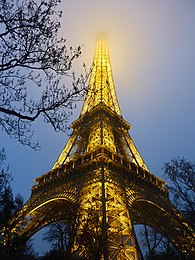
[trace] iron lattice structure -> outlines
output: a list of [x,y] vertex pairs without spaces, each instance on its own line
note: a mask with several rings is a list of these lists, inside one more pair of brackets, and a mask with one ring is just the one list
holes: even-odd
[[[129,133],[131,125],[123,119],[116,96],[111,67],[106,42],[102,40],[97,43],[89,85],[89,87],[80,116],[76,121],[72,123],[73,132],[51,171],[35,179],[36,183],[32,188],[31,196],[22,209],[12,220],[9,236],[24,235],[29,238],[41,228],[53,222],[62,220],[67,221],[70,210],[75,205],[79,205],[81,224],[74,239],[75,246],[78,246],[77,238],[89,211],[93,207],[98,218],[103,248],[100,259],[140,259],[141,257],[134,230],[134,225],[146,223],[163,234],[172,242],[185,257],[194,258],[194,234],[192,229],[170,202],[167,190],[164,186],[165,182],[159,178],[151,174],[139,153]],[[86,255],[85,246],[81,246],[80,255]]]

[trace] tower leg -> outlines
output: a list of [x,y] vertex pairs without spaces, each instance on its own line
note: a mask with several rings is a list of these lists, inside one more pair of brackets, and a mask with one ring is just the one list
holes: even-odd
[[[92,180],[88,185],[84,185],[81,191],[81,197],[80,205],[83,219],[85,219],[85,223],[81,228],[80,235],[87,234],[90,238],[90,245],[83,244],[83,251],[82,255],[96,254],[100,253],[100,259],[109,260],[138,260],[139,258],[138,248],[136,244],[135,234],[133,228],[128,208],[127,207],[126,198],[123,189],[110,178],[111,171],[110,173],[103,163],[98,169],[89,174],[97,180],[98,176],[99,181]],[[93,214],[92,221],[90,221],[90,214]],[[89,241],[84,236],[82,240]]]

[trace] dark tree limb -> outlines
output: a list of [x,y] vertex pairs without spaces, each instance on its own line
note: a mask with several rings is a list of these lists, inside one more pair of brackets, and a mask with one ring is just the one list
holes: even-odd
[[[0,128],[11,137],[16,139],[23,144],[35,148],[37,147],[32,140],[32,123],[42,116],[45,122],[50,123],[56,131],[68,131],[67,121],[76,102],[82,99],[85,91],[85,86],[89,73],[87,73],[85,68],[85,74],[76,79],[72,69],[73,62],[81,55],[81,47],[74,48],[65,46],[67,40],[58,37],[58,33],[61,26],[59,20],[63,13],[57,9],[60,0],[37,0],[39,1],[31,0],[18,1],[6,0],[7,1],[0,0],[0,25],[1,29],[0,36]],[[71,81],[68,88],[64,86],[65,80],[64,76],[68,77]]]

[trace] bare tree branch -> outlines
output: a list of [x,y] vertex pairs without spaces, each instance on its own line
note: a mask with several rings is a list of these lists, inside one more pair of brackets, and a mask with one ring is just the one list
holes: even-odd
[[[67,131],[67,121],[76,102],[82,99],[84,94],[86,81],[89,75],[84,66],[85,72],[85,76],[81,75],[77,80],[72,70],[72,64],[81,54],[81,47],[74,48],[65,46],[66,40],[58,37],[58,33],[61,26],[59,20],[63,13],[56,8],[61,0],[51,0],[47,1],[43,0],[24,0],[22,1],[0,0],[0,124],[2,131],[6,132],[11,138],[15,138],[23,144],[28,145],[36,149],[38,144],[32,140],[32,124],[38,117],[42,116],[45,122],[50,123],[56,131]],[[71,80],[70,87],[66,88],[64,84],[64,76],[68,76]]]
[[195,163],[189,161],[184,158],[179,158],[173,159],[169,162],[164,164],[164,170],[165,176],[169,182],[169,186],[168,187],[171,193],[173,202],[175,205],[184,215],[191,223],[191,224],[195,226]]

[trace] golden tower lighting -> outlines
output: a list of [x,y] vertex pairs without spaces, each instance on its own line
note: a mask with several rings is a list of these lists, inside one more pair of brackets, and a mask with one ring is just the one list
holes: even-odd
[[[126,259],[141,259],[142,257],[134,230],[134,225],[146,223],[160,232],[171,241],[184,257],[195,257],[195,237],[192,229],[170,202],[167,190],[164,186],[165,182],[159,178],[151,174],[139,153],[129,133],[131,125],[123,119],[116,95],[109,56],[105,40],[99,40],[97,44],[94,57],[92,72],[90,78],[88,90],[79,118],[71,125],[73,132],[53,167],[51,171],[35,179],[36,183],[32,188],[32,193],[30,198],[10,223],[10,229],[5,238],[12,237],[13,242],[15,237],[24,235],[28,238],[48,224],[62,220],[68,224],[70,213],[77,208],[75,224],[77,227],[74,239],[74,248],[79,248],[79,254],[86,257],[89,253],[89,249],[84,240],[83,232],[86,228],[90,230],[91,242],[93,246],[99,254],[99,259],[121,260]],[[98,238],[93,236],[98,234]]]

